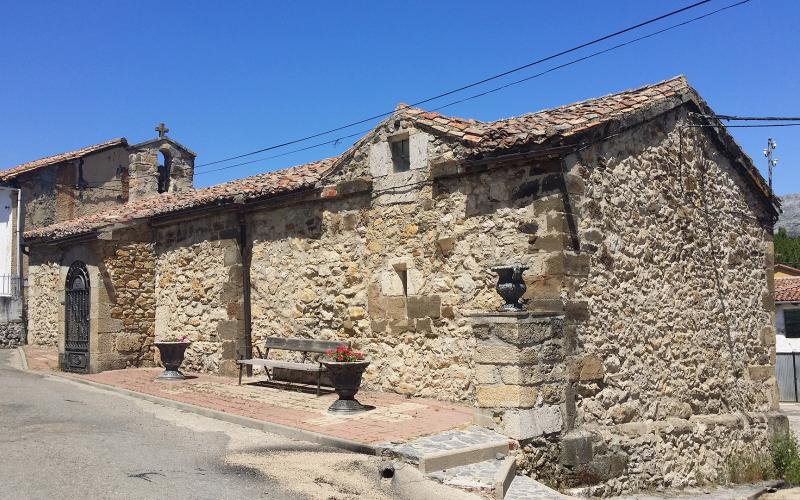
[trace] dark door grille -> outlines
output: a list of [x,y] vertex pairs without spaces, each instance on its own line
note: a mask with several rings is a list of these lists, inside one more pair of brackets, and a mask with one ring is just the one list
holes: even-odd
[[89,365],[89,316],[90,312],[89,293],[89,280],[87,268],[83,262],[77,261],[71,265],[67,275],[65,295],[65,342],[64,371],[87,373]]

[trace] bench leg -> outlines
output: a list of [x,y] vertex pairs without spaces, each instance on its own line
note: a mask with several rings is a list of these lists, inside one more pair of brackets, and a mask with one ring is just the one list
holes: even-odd
[[316,396],[319,397],[320,395],[321,377],[321,372],[322,374],[321,370],[319,373],[318,371]]
[[244,365],[245,364],[239,364],[239,375],[238,384],[241,385],[242,379],[242,373]]

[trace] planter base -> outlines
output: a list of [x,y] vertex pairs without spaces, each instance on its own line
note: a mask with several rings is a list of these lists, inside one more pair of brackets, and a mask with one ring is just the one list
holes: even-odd
[[186,377],[178,370],[164,370],[155,380],[184,380]]
[[363,405],[355,399],[339,399],[334,401],[328,409],[329,412],[338,413],[356,413],[366,411],[370,409],[370,407]]

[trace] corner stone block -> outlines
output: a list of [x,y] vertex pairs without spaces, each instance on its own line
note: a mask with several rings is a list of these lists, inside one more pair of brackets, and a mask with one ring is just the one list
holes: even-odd
[[536,403],[537,393],[536,387],[508,385],[501,385],[497,386],[479,387],[477,390],[477,406],[485,408],[530,408]]
[[563,422],[560,410],[558,406],[546,406],[542,407],[525,410],[512,410],[506,411],[503,417],[502,423],[504,431],[507,435],[515,439],[520,440],[530,439],[544,435],[558,433],[562,431]]
[[558,335],[561,332],[562,324],[561,320],[556,320],[546,319],[546,320],[522,323],[498,324],[493,326],[491,332],[498,338],[506,342],[519,345],[526,344],[539,343]]
[[491,385],[497,383],[496,365],[486,365],[478,364],[475,368],[475,380],[477,384],[484,384]]
[[565,305],[565,314],[567,319],[573,321],[585,321],[589,319],[589,305],[587,301],[567,301]]
[[534,364],[537,360],[536,348],[525,348],[521,349],[499,345],[485,344],[479,344],[476,349],[475,355],[474,359],[483,364]]
[[769,347],[774,346],[776,342],[775,332],[773,327],[769,326],[766,326],[761,329],[760,334],[760,340],[763,345]]
[[770,365],[757,365],[753,366],[749,366],[748,370],[751,379],[755,381],[763,381],[773,376],[774,372],[774,367]]

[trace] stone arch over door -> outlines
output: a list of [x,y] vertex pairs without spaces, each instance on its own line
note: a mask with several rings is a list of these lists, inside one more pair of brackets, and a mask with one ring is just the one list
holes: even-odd
[[90,300],[90,281],[88,268],[83,261],[77,260],[70,265],[65,282],[64,321],[64,371],[85,373],[89,371],[90,320],[91,305]]

